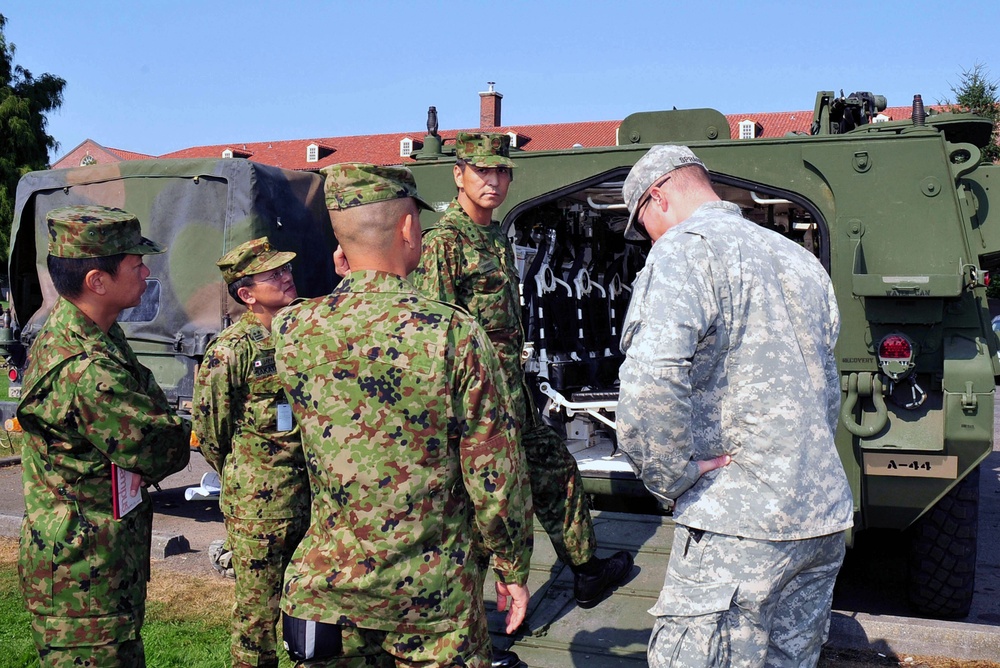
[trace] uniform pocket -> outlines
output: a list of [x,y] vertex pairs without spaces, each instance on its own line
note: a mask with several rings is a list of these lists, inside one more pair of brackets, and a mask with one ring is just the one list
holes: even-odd
[[739,586],[735,583],[721,583],[716,584],[664,587],[655,605],[648,611],[657,618],[650,638],[648,656],[650,667],[655,668],[681,665],[691,667],[718,667],[730,665],[730,634],[731,620],[729,611]]

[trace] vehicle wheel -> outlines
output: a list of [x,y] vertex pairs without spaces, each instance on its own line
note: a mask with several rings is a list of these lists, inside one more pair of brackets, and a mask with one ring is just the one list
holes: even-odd
[[909,601],[918,613],[938,618],[960,618],[968,615],[973,597],[977,554],[979,490],[979,469],[976,468],[911,527],[911,540],[909,562]]

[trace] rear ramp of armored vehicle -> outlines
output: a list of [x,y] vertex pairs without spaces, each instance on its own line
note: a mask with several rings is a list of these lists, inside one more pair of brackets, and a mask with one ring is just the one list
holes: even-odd
[[135,161],[29,173],[19,181],[11,240],[10,265],[10,302],[22,344],[28,347],[58,298],[47,271],[47,212],[59,207],[81,204],[95,204],[122,208],[138,216],[144,235],[167,247],[167,253],[144,258],[151,271],[141,305],[123,312],[119,320],[131,344],[178,408],[186,409],[192,397],[194,369],[208,342],[241,311],[229,296],[215,263],[225,252],[248,240],[266,235],[277,249],[295,251],[294,274],[300,295],[306,297],[328,293],[337,281],[332,262],[334,241],[324,201],[322,177],[313,173],[288,171],[239,159],[213,160],[163,160]]

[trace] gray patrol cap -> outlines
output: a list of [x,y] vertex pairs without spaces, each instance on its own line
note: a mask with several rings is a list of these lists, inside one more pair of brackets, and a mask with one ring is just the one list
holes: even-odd
[[695,164],[705,169],[704,163],[686,146],[668,145],[655,145],[634,164],[623,185],[623,197],[629,211],[629,218],[624,235],[627,240],[642,240],[648,238],[636,228],[636,216],[646,193],[655,183],[671,172],[679,168]]

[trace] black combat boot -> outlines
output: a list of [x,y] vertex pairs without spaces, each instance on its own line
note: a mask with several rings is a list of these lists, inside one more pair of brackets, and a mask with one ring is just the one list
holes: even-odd
[[511,651],[500,649],[493,645],[492,654],[492,668],[518,668],[524,665],[520,660],[517,654]]
[[634,561],[631,554],[623,550],[605,559],[594,557],[587,563],[579,566],[571,567],[575,574],[574,583],[574,591],[576,602],[581,608],[588,609],[597,605],[611,589],[625,581],[631,573]]

